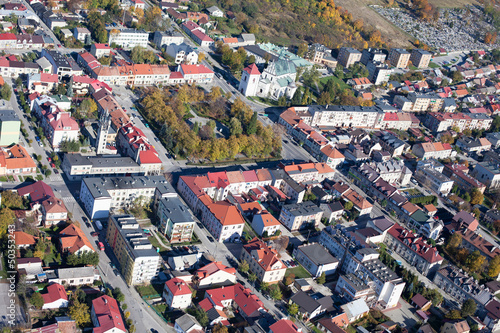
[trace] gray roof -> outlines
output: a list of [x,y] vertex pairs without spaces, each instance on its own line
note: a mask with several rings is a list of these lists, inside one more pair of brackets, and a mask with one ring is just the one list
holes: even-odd
[[197,326],[202,327],[199,323],[196,319],[196,318],[188,314],[185,314],[174,321],[184,332],[187,332],[195,326]]
[[391,228],[395,223],[383,216],[382,216],[372,220],[373,224],[380,230],[383,232]]
[[69,63],[67,57],[60,53],[60,52],[53,50],[45,49],[42,51],[44,51],[43,55],[48,56],[52,58],[56,66],[59,68],[59,67],[72,68],[71,64]]
[[47,59],[46,57],[42,57],[38,59],[37,58],[36,62],[42,69],[44,68],[51,67],[52,65]]
[[177,223],[192,222],[193,218],[190,213],[187,206],[177,197],[161,198],[160,204],[166,208],[167,216],[174,224]]
[[119,167],[117,166],[126,167],[132,167],[139,166],[132,158],[128,157],[114,156],[110,157],[94,156],[83,156],[79,154],[65,154],[64,160],[72,166],[81,166],[104,167]]
[[372,259],[374,260],[370,260],[362,262],[362,265],[371,273],[378,279],[382,281],[389,281],[393,280],[398,279],[398,276],[384,264],[378,259]]
[[361,291],[366,290],[370,288],[364,281],[354,274],[350,273],[349,274],[343,275],[345,281],[353,288],[357,291]]
[[305,202],[288,204],[283,206],[283,209],[287,210],[289,213],[295,216],[306,216],[316,214],[322,211],[317,205],[312,202],[308,201]]
[[334,257],[321,245],[317,243],[313,243],[304,245],[298,247],[298,250],[305,254],[312,262],[318,266],[320,265],[334,263],[340,261]]
[[117,229],[125,241],[128,255],[134,260],[141,257],[158,257],[159,255],[148,239],[143,230],[133,215],[111,215],[111,220],[117,227]]
[[176,196],[176,192],[170,183],[162,176],[132,176],[128,177],[111,177],[89,178],[84,178],[81,185],[85,184],[94,198],[103,197],[109,197],[108,189],[136,189],[155,188],[163,195],[170,193],[175,194],[172,196]]
[[303,291],[301,291],[292,296],[290,300],[295,303],[299,306],[299,311],[302,313],[310,313],[314,312],[317,308],[321,306],[317,301]]
[[243,33],[239,36],[246,42],[250,41],[254,41],[254,43],[256,39],[254,34],[248,33]]
[[206,10],[211,13],[215,12],[216,11],[220,11],[220,9],[216,6],[210,6],[212,7],[208,7]]
[[91,277],[97,275],[99,275],[93,267],[73,267],[71,268],[61,268],[57,270],[57,275],[59,279],[71,279],[87,277]]
[[0,110],[0,122],[13,121],[20,121],[19,117],[18,116],[15,111],[11,110]]
[[269,54],[270,58],[269,57],[270,61],[273,61],[278,59],[278,57],[262,49],[257,45],[247,45],[249,46],[244,46],[244,49],[249,53],[251,53],[258,56],[262,58],[265,58],[266,54]]

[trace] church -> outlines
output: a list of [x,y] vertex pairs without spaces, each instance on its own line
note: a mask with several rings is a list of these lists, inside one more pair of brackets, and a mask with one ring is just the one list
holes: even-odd
[[297,74],[296,68],[293,62],[281,58],[272,61],[262,73],[260,72],[255,64],[251,64],[243,70],[241,80],[239,86],[239,91],[246,96],[256,96],[278,100],[282,95],[289,99],[292,98],[297,88],[295,81]]

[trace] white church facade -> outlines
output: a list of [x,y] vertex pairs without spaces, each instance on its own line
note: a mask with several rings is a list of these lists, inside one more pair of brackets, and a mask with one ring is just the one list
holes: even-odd
[[243,70],[241,79],[238,90],[245,96],[256,96],[278,100],[282,95],[289,99],[292,98],[297,88],[295,81],[297,74],[296,68],[293,62],[282,59],[277,59],[279,60],[272,61],[265,70],[261,74],[260,72],[255,64],[251,64]]

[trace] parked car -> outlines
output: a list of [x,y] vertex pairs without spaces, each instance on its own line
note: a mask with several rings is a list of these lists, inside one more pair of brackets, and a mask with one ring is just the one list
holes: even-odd
[[100,236],[99,235],[99,232],[94,232],[96,231],[92,232],[91,231],[91,236],[96,237]]
[[102,242],[98,242],[99,249],[102,251],[106,250],[105,249],[104,244]]
[[207,236],[207,239],[211,242],[215,242],[215,241],[211,236]]
[[54,168],[56,167],[54,163],[52,162],[51,161],[50,165],[53,169]]

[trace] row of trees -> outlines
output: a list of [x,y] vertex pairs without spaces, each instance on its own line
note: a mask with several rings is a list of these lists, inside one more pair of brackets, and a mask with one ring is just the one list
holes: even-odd
[[[462,236],[456,232],[451,236],[446,245],[446,251],[454,260],[465,268],[471,273],[480,273],[482,270],[486,260],[486,258],[477,250],[471,252],[461,246],[462,242]],[[496,256],[495,258],[491,260],[487,268],[487,272],[488,276],[492,277],[496,277],[500,272],[500,256]]]

